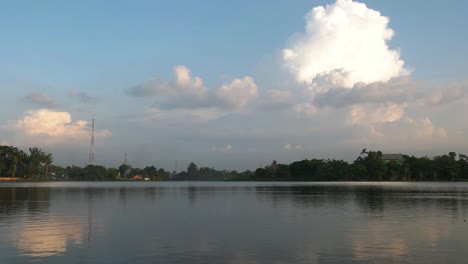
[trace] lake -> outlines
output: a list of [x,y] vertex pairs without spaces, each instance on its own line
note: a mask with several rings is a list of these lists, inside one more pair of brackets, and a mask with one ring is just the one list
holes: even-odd
[[54,182],[50,183],[0,183],[0,263],[221,263],[460,263],[468,262],[468,183],[284,183],[218,182]]

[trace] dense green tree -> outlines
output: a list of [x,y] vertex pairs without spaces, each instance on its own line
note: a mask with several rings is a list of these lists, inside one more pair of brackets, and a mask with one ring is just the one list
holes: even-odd
[[427,157],[418,158],[414,156],[408,157],[410,156],[404,156],[404,176],[403,180],[422,181],[430,181],[434,180],[434,172],[433,167],[432,160]]
[[436,178],[437,180],[448,181],[453,181],[457,179],[459,174],[459,165],[456,160],[456,155],[454,152],[450,152],[449,155],[436,156],[433,160],[435,171]]
[[67,174],[66,168],[61,167],[61,166],[51,164],[49,168],[49,171],[51,175],[55,176],[55,180],[56,179],[64,180],[68,178],[66,176]]
[[367,175],[367,179],[365,180],[376,181],[380,181],[384,178],[385,172],[386,170],[385,165],[382,160],[382,152],[380,151],[369,151],[366,156],[363,160],[364,164],[366,167]]
[[119,172],[117,168],[107,168],[106,175],[106,179],[113,180],[115,180],[116,179]]
[[66,172],[70,180],[75,180],[80,181],[85,180],[85,173],[84,169],[78,166],[67,166],[66,168]]
[[12,174],[12,170],[14,168],[15,158],[15,154],[18,150],[19,149],[9,146],[0,146],[0,176],[11,176]]
[[148,166],[143,169],[143,174],[147,177],[148,177],[152,180],[157,180],[158,176],[158,172],[156,167],[154,166]]
[[107,177],[107,170],[105,167],[97,165],[89,165],[84,168],[84,180],[105,180]]
[[199,170],[197,165],[193,162],[192,162],[188,165],[187,170],[187,174],[191,176],[193,176],[197,175],[198,171]]
[[170,177],[170,172],[166,172],[165,170],[161,168],[161,169],[158,170],[158,179],[161,180],[168,180]]
[[291,174],[290,167],[289,165],[281,164],[277,164],[275,172],[275,174],[274,178],[277,179],[283,179],[287,180],[291,178]]
[[258,180],[267,180],[267,171],[263,168],[257,168],[255,171],[255,179]]
[[29,173],[33,180],[37,180],[40,176],[40,172],[43,166],[41,165],[45,164],[45,157],[48,155],[39,148],[35,147],[32,148],[29,148],[30,155],[29,156]]
[[404,167],[402,164],[396,161],[391,161],[387,163],[386,164],[386,169],[385,178],[382,180],[389,181],[399,181],[406,180],[405,178]]
[[328,160],[328,165],[327,180],[334,181],[349,181],[352,174],[352,170],[351,167],[347,162],[340,160]]
[[468,156],[467,156],[463,154],[458,154],[459,156],[458,162],[457,160],[459,170],[459,174],[458,178],[461,179],[468,179]]

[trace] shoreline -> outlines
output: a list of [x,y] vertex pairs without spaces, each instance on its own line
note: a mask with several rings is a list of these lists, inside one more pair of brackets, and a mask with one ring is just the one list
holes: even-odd
[[10,177],[0,177],[0,182],[17,182],[22,180],[20,178]]
[[326,182],[333,183],[420,183],[424,182],[439,183],[447,183],[468,182],[468,180],[464,179],[460,179],[455,181],[317,181],[295,180],[196,180],[176,181],[172,180],[160,181],[150,181],[128,180],[91,180],[87,181],[71,180],[33,180],[20,178],[6,177],[0,177],[0,183],[5,182],[35,183],[65,182],[266,182],[264,183],[273,182],[292,182],[328,183]]

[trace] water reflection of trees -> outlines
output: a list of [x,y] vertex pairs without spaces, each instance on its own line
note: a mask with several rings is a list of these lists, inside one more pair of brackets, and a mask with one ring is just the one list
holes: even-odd
[[413,188],[407,187],[391,187],[383,185],[338,185],[315,185],[267,186],[256,186],[256,196],[259,201],[266,201],[270,202],[275,206],[288,205],[292,204],[295,207],[314,207],[318,208],[327,207],[341,207],[350,203],[360,209],[361,212],[376,215],[383,214],[386,210],[406,212],[422,208],[435,208],[453,216],[464,216],[468,203],[468,190],[464,189],[441,189],[443,190],[431,189],[427,190],[417,187]]
[[255,192],[255,188],[247,186],[189,186],[180,190],[185,196],[186,194],[190,204],[194,204],[200,201],[204,201],[208,200],[215,199],[220,196],[227,195],[234,197],[241,194],[244,195]]
[[0,188],[0,219],[14,215],[25,211],[29,213],[40,213],[48,210],[50,203],[50,188],[44,188],[6,187],[4,188]]
[[307,186],[293,185],[291,186],[260,186],[256,187],[256,195],[258,200],[272,202],[274,207],[292,203],[294,207],[300,206],[301,207],[323,207],[341,205],[346,202],[347,197],[349,194],[344,188],[328,186]]

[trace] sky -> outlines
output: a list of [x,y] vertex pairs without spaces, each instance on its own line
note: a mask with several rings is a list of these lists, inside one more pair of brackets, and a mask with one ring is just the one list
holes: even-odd
[[233,170],[255,169],[276,160],[281,163],[314,158],[354,160],[364,148],[390,153],[405,153],[418,156],[433,156],[450,152],[468,153],[468,126],[465,115],[468,109],[468,32],[467,1],[359,1],[345,0],[195,1],[56,1],[20,1],[0,0],[0,144],[18,146],[23,150],[36,145],[53,154],[55,164],[84,166],[88,161],[93,115],[95,119],[96,144],[95,149],[96,164],[115,167],[123,163],[125,152],[129,163],[135,167],[151,165],[168,170],[183,170],[192,161],[201,166]]

